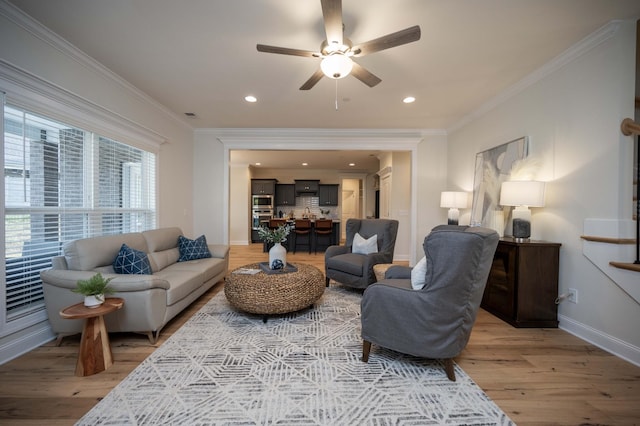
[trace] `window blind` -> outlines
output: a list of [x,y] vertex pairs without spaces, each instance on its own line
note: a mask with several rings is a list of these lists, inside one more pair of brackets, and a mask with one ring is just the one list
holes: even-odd
[[39,275],[40,271],[51,267],[51,258],[61,253],[62,244],[67,241],[95,236],[140,231],[154,228],[156,219],[155,182],[156,155],[152,153],[40,116],[10,105],[4,105],[4,147],[6,306],[7,322],[43,308],[43,293]]

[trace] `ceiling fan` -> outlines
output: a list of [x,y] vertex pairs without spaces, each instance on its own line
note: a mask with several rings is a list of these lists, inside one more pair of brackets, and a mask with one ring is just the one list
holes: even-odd
[[334,79],[339,79],[351,74],[370,87],[374,87],[382,80],[351,59],[419,40],[421,35],[420,27],[416,25],[366,42],[354,45],[350,40],[343,35],[342,0],[321,0],[326,38],[321,44],[319,52],[257,44],[257,50],[263,52],[307,57],[322,58],[321,66],[300,88],[300,90],[309,90],[324,76]]

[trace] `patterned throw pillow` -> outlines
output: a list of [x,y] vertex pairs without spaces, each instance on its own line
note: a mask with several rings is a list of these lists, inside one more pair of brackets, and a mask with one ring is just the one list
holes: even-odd
[[179,238],[179,249],[180,255],[178,262],[207,258],[211,258],[212,256],[208,248],[205,235],[203,235],[193,240],[191,240],[181,235]]
[[116,273],[121,274],[152,274],[151,266],[146,253],[142,251],[136,250],[131,248],[125,244],[122,244],[121,248],[113,264],[113,267]]

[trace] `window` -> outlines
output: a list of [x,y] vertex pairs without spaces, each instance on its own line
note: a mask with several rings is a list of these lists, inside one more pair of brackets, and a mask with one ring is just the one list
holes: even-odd
[[6,321],[10,322],[44,309],[43,292],[38,272],[51,267],[51,257],[60,254],[64,242],[76,239],[102,235],[141,231],[155,227],[156,214],[155,207],[155,154],[117,142],[93,133],[40,116],[10,105],[4,105],[4,173],[6,293]]

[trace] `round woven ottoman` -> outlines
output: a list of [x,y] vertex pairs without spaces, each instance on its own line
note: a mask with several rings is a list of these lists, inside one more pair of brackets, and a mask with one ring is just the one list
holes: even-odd
[[294,264],[298,271],[285,273],[268,273],[261,271],[254,274],[243,274],[238,272],[243,269],[260,269],[260,264],[256,263],[243,266],[232,271],[225,280],[225,296],[233,307],[246,312],[264,315],[263,322],[267,321],[267,315],[294,312],[311,306],[323,295],[325,288],[324,274],[314,266],[305,264]]

